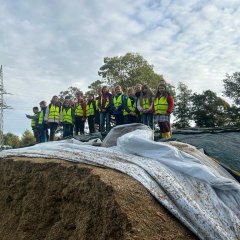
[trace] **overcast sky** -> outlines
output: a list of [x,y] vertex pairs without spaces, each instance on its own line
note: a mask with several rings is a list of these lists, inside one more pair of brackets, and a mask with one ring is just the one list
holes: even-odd
[[30,121],[25,118],[25,113],[31,114],[33,106],[37,105],[42,100],[50,101],[51,97],[70,86],[75,86],[85,91],[90,83],[99,79],[97,72],[103,64],[103,58],[124,55],[128,52],[137,52],[154,65],[155,72],[162,74],[168,82],[175,86],[181,81],[188,85],[190,89],[199,93],[206,89],[214,90],[220,97],[223,90],[222,81],[227,73],[231,74],[240,70],[240,0],[171,0],[154,1],[148,0],[123,0],[119,1],[109,0],[31,0],[20,1],[14,0],[8,1],[0,0],[0,63],[3,67],[4,83],[6,91],[14,94],[5,96],[6,103],[15,109],[4,111],[4,132],[10,132],[21,135],[26,128],[30,129]]

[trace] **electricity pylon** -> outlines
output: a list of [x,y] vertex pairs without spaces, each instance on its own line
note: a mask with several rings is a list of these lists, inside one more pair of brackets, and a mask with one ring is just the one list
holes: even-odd
[[2,66],[1,64],[0,73],[0,148],[4,145],[3,138],[3,131],[4,117],[3,110],[6,109],[11,109],[11,107],[6,105],[5,101],[4,100],[4,94],[7,94],[5,90],[4,91],[3,78],[3,71]]

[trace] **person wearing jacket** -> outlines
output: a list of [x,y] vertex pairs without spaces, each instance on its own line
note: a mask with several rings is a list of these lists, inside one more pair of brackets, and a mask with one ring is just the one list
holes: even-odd
[[[98,102],[98,106],[100,114],[100,132],[105,132],[105,128],[107,132],[110,131],[111,127],[110,123],[111,117],[111,111],[113,107],[112,96],[113,95],[109,93],[109,89],[107,86],[103,86],[102,89],[101,96],[99,96]],[[106,129],[105,127],[106,125]]]
[[34,115],[33,116],[29,115],[26,114],[26,117],[30,119],[31,119],[31,126],[33,133],[33,134],[35,138],[37,143],[39,142],[39,135],[37,127],[37,124],[40,112],[39,111],[38,107],[33,107],[33,111]]
[[77,94],[77,101],[75,105],[75,111],[74,109],[75,119],[75,135],[78,135],[80,131],[81,136],[82,135],[84,134],[84,130],[86,118],[86,103],[83,97],[83,94],[80,92],[81,93]]
[[94,94],[90,94],[89,93],[88,98],[86,109],[87,121],[88,119],[89,133],[91,134],[95,132],[95,126],[94,122],[96,109],[96,106],[94,98]]
[[128,91],[128,97],[126,98],[124,106],[125,106],[124,113],[124,123],[128,124],[133,123],[137,123],[137,98],[135,97],[135,93],[133,88],[129,88]]
[[[138,102],[138,100],[140,97],[141,96],[142,84],[139,83],[134,86],[135,94],[136,101]],[[142,122],[141,117],[141,115],[138,109],[138,107],[136,111],[137,115],[137,123],[141,123]]]
[[142,88],[141,94],[139,98],[137,103],[137,107],[141,115],[142,119],[142,123],[149,126],[152,130],[153,128],[153,115],[152,111],[153,101],[153,95],[151,91],[148,87],[147,85],[143,85]]
[[51,102],[48,106],[46,110],[45,116],[44,118],[45,122],[49,125],[50,131],[50,141],[54,141],[55,135],[55,133],[59,124],[60,119],[61,107],[58,97],[59,96],[53,96]]
[[124,104],[126,100],[126,97],[123,95],[121,86],[117,85],[115,88],[115,96],[113,98],[113,114],[115,118],[116,124],[116,126],[124,124],[124,115],[123,117]]
[[162,138],[171,138],[170,116],[171,112],[172,113],[174,106],[174,102],[173,98],[166,90],[166,85],[159,84],[158,89],[154,100],[153,107],[153,113],[155,117],[156,123],[157,121],[162,135]]
[[49,138],[48,131],[48,126],[44,120],[45,115],[46,113],[47,105],[46,100],[45,102],[44,100],[39,103],[41,110],[40,114],[39,115],[37,126],[37,127],[39,134],[39,141],[40,143],[45,142],[47,142]]
[[74,136],[73,135],[73,127],[75,120],[75,116],[73,108],[71,106],[71,101],[70,97],[66,97],[64,102],[62,108],[60,119],[60,121],[63,126],[63,138],[70,137]]

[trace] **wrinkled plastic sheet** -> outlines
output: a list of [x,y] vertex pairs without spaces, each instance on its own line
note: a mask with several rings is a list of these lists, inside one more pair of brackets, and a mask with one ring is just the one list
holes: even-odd
[[240,173],[240,152],[239,148],[240,144],[240,134],[239,130],[233,131],[214,131],[213,133],[205,132],[195,133],[189,130],[189,132],[183,131],[178,131],[178,133],[174,133],[173,136],[178,141],[184,142],[195,146],[198,148],[203,148],[206,153],[211,156],[218,160],[223,164],[233,170]]
[[[118,138],[117,145],[110,148],[96,147],[84,144],[74,139],[55,142],[42,143],[31,147],[12,150],[2,151],[0,157],[15,156],[38,157],[64,159],[69,161],[78,162],[107,167],[118,170],[131,176],[144,185],[147,190],[165,207],[193,232],[201,239],[210,239],[214,240],[219,239],[233,240],[240,239],[240,195],[239,184],[223,168],[209,160],[207,156],[190,145],[175,142],[167,144],[152,141],[152,132],[147,130],[136,130],[136,131],[128,133]],[[170,144],[182,147],[183,152]],[[188,147],[186,151],[183,150]]]

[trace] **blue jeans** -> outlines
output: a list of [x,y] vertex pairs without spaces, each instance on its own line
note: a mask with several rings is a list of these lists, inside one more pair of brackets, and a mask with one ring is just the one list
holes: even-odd
[[142,123],[148,126],[152,129],[153,129],[153,114],[151,113],[144,113],[142,116]]
[[39,141],[40,143],[45,142],[49,141],[48,140],[48,130],[47,125],[43,124],[42,125],[38,125],[39,135]]
[[106,126],[106,131],[110,131],[111,127],[110,123],[111,117],[110,113],[108,112],[100,112],[100,132],[105,132],[105,124]]

